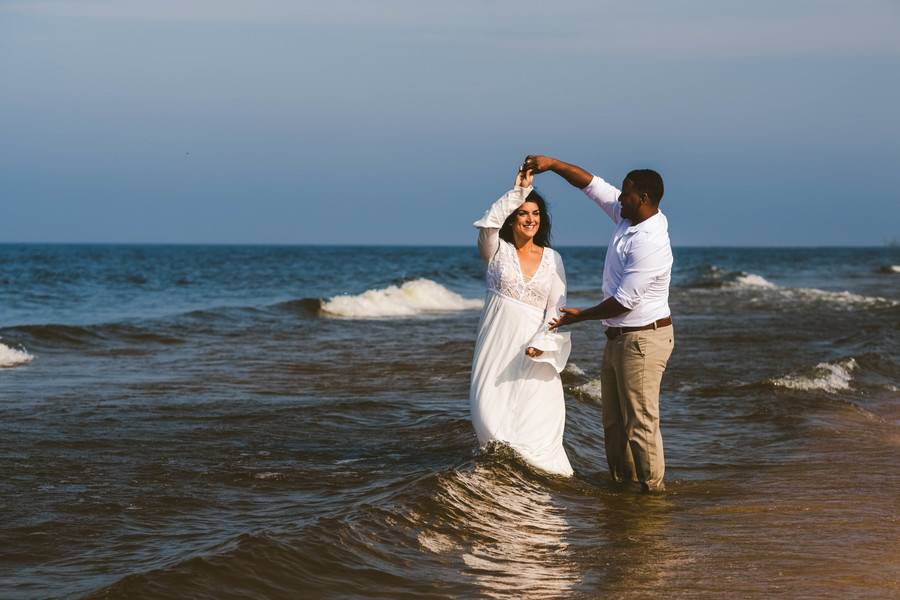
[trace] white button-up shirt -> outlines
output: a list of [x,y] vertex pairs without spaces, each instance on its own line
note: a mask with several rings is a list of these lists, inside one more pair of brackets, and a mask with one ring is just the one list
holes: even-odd
[[590,184],[583,189],[584,193],[606,212],[616,225],[606,256],[603,275],[603,289],[604,299],[612,297],[630,311],[616,317],[602,321],[607,327],[626,327],[643,326],[670,315],[668,300],[673,260],[666,216],[661,211],[637,225],[632,225],[630,220],[621,218],[621,206],[618,201],[620,190],[595,175]]

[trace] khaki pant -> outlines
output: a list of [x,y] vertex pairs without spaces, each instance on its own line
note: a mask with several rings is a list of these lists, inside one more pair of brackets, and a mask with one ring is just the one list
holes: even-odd
[[674,326],[626,333],[606,342],[601,373],[602,418],[604,430],[606,455],[612,477],[617,482],[631,480],[640,482],[644,490],[653,491],[664,489],[663,480],[665,468],[663,445],[659,421],[659,391],[662,376],[674,347]]

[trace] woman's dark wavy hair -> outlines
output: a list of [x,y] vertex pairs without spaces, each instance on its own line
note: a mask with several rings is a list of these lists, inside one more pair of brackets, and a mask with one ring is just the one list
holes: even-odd
[[[551,220],[547,202],[537,191],[533,189],[526,198],[524,202],[533,202],[538,205],[540,213],[540,223],[538,231],[534,238],[534,243],[541,247],[551,247]],[[500,238],[514,245],[513,225],[516,218],[516,212],[513,212],[505,221],[499,232]]]

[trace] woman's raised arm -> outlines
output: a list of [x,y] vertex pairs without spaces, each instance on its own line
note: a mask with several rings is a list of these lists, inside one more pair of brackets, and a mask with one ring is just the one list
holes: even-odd
[[532,190],[533,175],[531,171],[520,171],[517,174],[514,188],[509,191],[494,202],[490,208],[485,212],[484,216],[473,224],[479,230],[478,245],[479,251],[484,261],[488,263],[496,252],[499,246],[499,231],[508,216],[524,203],[525,199]]

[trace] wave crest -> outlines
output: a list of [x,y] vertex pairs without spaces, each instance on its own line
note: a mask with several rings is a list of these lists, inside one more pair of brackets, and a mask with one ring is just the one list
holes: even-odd
[[567,373],[578,376],[585,376],[586,372],[579,366],[575,362],[570,362],[565,366],[564,372]]
[[735,288],[776,288],[778,286],[767,280],[763,277],[759,275],[751,273],[744,273],[742,272],[735,277],[733,281],[726,283],[724,287]]
[[731,289],[754,288],[776,288],[776,285],[757,274],[740,271],[730,271],[714,265],[708,265],[702,269],[698,275],[688,282],[687,287],[694,288],[722,288]]
[[318,315],[322,305],[322,300],[318,298],[301,298],[303,299],[293,300],[276,304],[275,307],[305,315]]
[[712,265],[705,268],[702,273],[687,284],[687,288],[702,289],[710,289],[742,294],[754,304],[770,302],[780,305],[787,303],[823,303],[833,307],[849,310],[860,308],[888,308],[900,305],[900,301],[878,296],[868,296],[848,291],[835,291],[812,288],[803,288],[783,287],[775,284],[758,274],[741,271],[729,271]]
[[457,311],[481,308],[482,300],[465,298],[458,294],[431,280],[422,278],[407,282],[399,286],[390,286],[386,288],[369,290],[358,295],[342,295],[336,296],[322,303],[321,310],[322,315],[349,318],[368,318],[412,316],[429,312],[440,312]]
[[774,386],[793,390],[837,392],[850,389],[850,385],[852,378],[852,373],[858,368],[858,364],[854,358],[844,360],[831,363],[825,362],[817,364],[810,372],[790,374],[783,377],[771,379],[769,383]]
[[66,325],[60,324],[20,325],[3,330],[17,336],[24,336],[34,344],[38,345],[67,346],[75,347],[93,345],[105,342],[120,342],[138,344],[153,344],[170,345],[182,343],[182,338],[162,334],[145,326],[122,322],[124,323],[104,323],[89,325]]
[[837,305],[848,310],[858,307],[881,308],[888,308],[900,305],[898,301],[878,296],[867,296],[847,291],[831,291],[814,288],[795,288],[782,290],[789,299],[805,302],[823,302],[833,305]]

